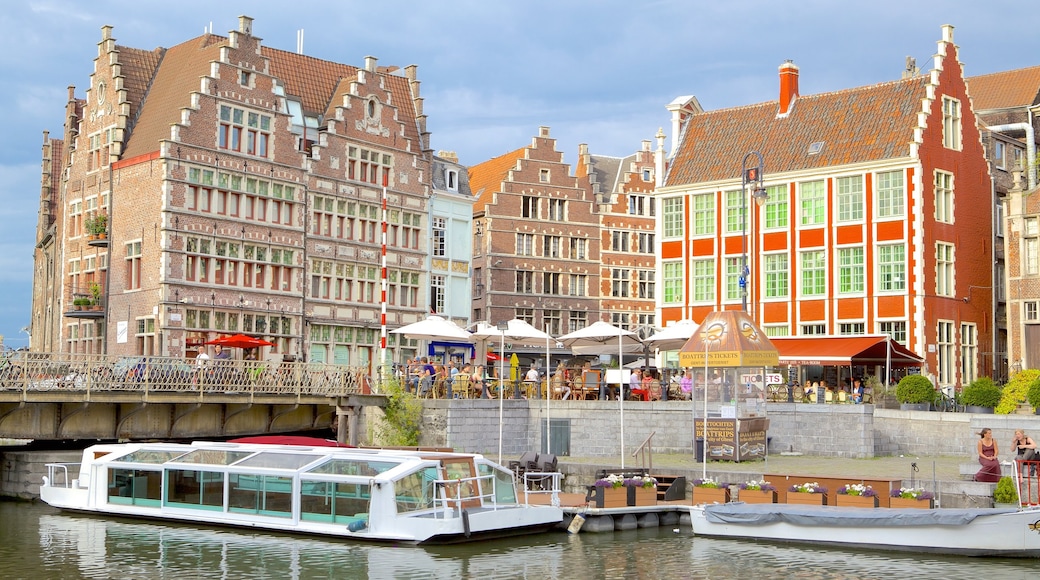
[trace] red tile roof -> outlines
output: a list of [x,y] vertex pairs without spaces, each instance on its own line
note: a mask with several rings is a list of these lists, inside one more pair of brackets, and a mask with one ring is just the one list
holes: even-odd
[[474,212],[484,211],[487,205],[493,201],[495,192],[500,191],[502,182],[506,180],[509,171],[516,168],[518,159],[524,158],[526,147],[524,147],[468,168],[470,189],[477,199],[474,205]]
[[973,107],[976,112],[989,110],[1021,107],[1040,103],[1040,66],[1025,68],[977,76],[966,79],[968,86],[968,92],[972,99]]
[[[906,157],[917,125],[917,114],[921,111],[927,76],[828,93],[798,97],[788,117],[777,118],[778,101],[701,113],[690,116],[677,152],[667,177],[666,185],[696,183],[740,177],[743,157],[750,151],[761,151],[765,160],[764,170],[766,174],[810,169],[861,162]],[[808,155],[809,146],[817,141],[824,144],[819,154]]]
[[149,85],[162,58],[165,53],[165,49],[159,48],[149,51],[129,47],[117,46],[116,49],[119,53],[120,71],[124,78],[123,86],[127,91],[127,99],[130,106],[129,123],[132,125],[140,111],[140,107],[147,93]]

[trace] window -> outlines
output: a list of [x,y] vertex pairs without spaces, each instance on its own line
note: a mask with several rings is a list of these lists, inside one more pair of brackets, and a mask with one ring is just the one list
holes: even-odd
[[994,234],[999,237],[1004,237],[1005,233],[1005,209],[1003,203],[998,201],[995,205],[994,211],[995,221]]
[[801,197],[800,202],[800,223],[803,225],[819,225],[824,224],[826,204],[826,199],[825,182],[821,180],[803,183],[800,186]]
[[645,299],[655,299],[655,274],[653,270],[638,270],[638,298]]
[[329,300],[336,292],[334,288],[332,275],[334,270],[334,263],[327,260],[321,260],[311,259],[311,271],[310,294],[312,298]]
[[960,143],[961,139],[961,120],[960,101],[944,95],[942,101],[943,123],[943,144],[946,148],[959,150],[961,147]]
[[610,319],[609,323],[614,326],[623,330],[631,330],[631,315],[627,312],[619,312],[615,311],[610,313]]
[[1021,270],[1026,275],[1035,275],[1040,274],[1040,218],[1034,217],[1029,217],[1024,219],[1023,241],[1022,258],[1023,262]]
[[516,235],[516,249],[515,254],[523,256],[533,256],[534,252],[533,247],[535,238],[534,234],[518,233]]
[[619,252],[629,252],[629,231],[621,231],[615,230],[611,232],[611,250]]
[[864,219],[864,202],[863,179],[861,175],[836,178],[838,222],[856,221]]
[[655,254],[655,238],[653,233],[637,233],[638,248],[638,252],[646,254]]
[[393,156],[388,154],[349,145],[347,149],[347,179],[370,183],[386,187],[390,185],[390,177],[393,164]]
[[521,216],[524,218],[536,219],[540,216],[538,211],[539,207],[538,198],[531,196],[523,196],[521,200]]
[[768,199],[765,204],[765,228],[769,229],[776,228],[785,228],[788,226],[789,206],[787,187],[783,185],[775,185],[767,188]]
[[587,260],[587,240],[582,238],[571,238],[569,245],[570,249],[568,258],[576,260]]
[[663,303],[668,304],[675,304],[680,303],[683,297],[682,287],[683,275],[681,262],[662,262]]
[[826,324],[803,324],[801,327],[801,335],[807,336],[826,335]]
[[882,245],[877,248],[877,257],[879,276],[879,287],[882,292],[901,291],[906,289],[905,244]]
[[994,140],[993,159],[994,166],[998,169],[1005,170],[1006,143],[998,140]]
[[878,217],[900,217],[904,215],[905,196],[904,187],[904,176],[902,171],[881,172],[876,175],[878,206],[877,211]]
[[839,326],[839,335],[861,335],[865,333],[865,324],[861,322],[859,323],[841,323]]
[[642,180],[645,182],[650,182],[652,179],[653,174],[651,169],[645,167],[642,171]]
[[1034,301],[1027,301],[1023,303],[1023,317],[1025,321],[1034,322],[1040,320],[1040,302]]
[[954,323],[950,321],[939,321],[937,325],[937,359],[938,375],[937,379],[940,385],[949,385],[954,383],[954,370],[955,342]]
[[693,235],[713,235],[715,232],[715,199],[713,194],[699,194],[692,196],[693,228]]
[[742,232],[744,228],[743,211],[743,200],[744,192],[740,190],[725,192],[724,196],[725,204],[725,213],[726,233],[733,233]]
[[534,294],[534,272],[530,271],[524,271],[518,270],[516,273],[516,292],[524,294]]
[[437,313],[441,313],[445,312],[445,276],[441,275],[431,275],[430,298],[431,310]]
[[560,310],[543,310],[543,319],[544,325],[548,327],[546,332],[551,336],[560,336],[562,333],[562,318]]
[[765,260],[765,275],[766,277],[765,298],[782,298],[788,296],[789,292],[789,275],[788,256],[785,252],[778,254],[768,254],[764,256]]
[[446,188],[450,191],[458,191],[458,171],[454,169],[445,169],[445,178]]
[[588,313],[583,311],[571,311],[569,314],[569,327],[568,332],[572,332],[588,327]]
[[727,257],[725,261],[726,292],[725,299],[729,301],[741,300],[743,295],[741,289],[740,283],[741,267],[741,258],[737,257]]
[[562,242],[562,238],[559,236],[544,235],[543,238],[543,256],[547,258],[561,258],[562,256],[561,246]]
[[777,325],[763,325],[763,329],[767,337],[783,337],[790,336],[790,328],[787,324],[781,325]]
[[553,272],[544,272],[543,274],[542,293],[552,295],[561,295],[561,274]]
[[692,282],[693,301],[698,302],[711,302],[715,300],[715,261],[712,259],[692,260],[693,277]]
[[942,171],[935,171],[935,220],[949,224],[954,222],[953,207],[954,201],[953,178],[953,174]]
[[617,298],[629,297],[629,292],[630,270],[621,268],[611,268],[611,296]]
[[859,293],[864,291],[865,275],[864,248],[860,247],[854,247],[850,248],[841,248],[838,250],[839,270],[839,293]]
[[652,215],[653,199],[645,195],[639,195],[627,194],[628,208],[628,214],[641,216]]
[[141,279],[142,241],[134,241],[126,244],[126,286],[128,290],[136,290],[141,288]]
[[268,157],[268,144],[270,139],[272,118],[271,116],[245,110],[227,105],[221,105],[219,115],[218,148],[240,152],[261,157]]
[[801,253],[801,294],[804,296],[820,296],[826,294],[826,263],[825,252],[822,250],[808,251]]
[[582,297],[587,295],[588,276],[584,274],[569,274],[569,290],[570,296],[577,296]]
[[904,321],[886,321],[884,322],[879,322],[879,332],[890,337],[892,340],[905,346],[907,343],[907,323]]
[[961,376],[960,378],[961,384],[969,384],[977,378],[977,357],[978,353],[977,338],[977,328],[975,324],[971,323],[961,323]]
[[547,199],[548,209],[548,217],[549,221],[562,222],[566,220],[566,200],[562,199]]
[[936,242],[936,294],[940,296],[954,296],[955,288],[954,253],[954,248],[953,244],[941,242]]
[[667,238],[681,237],[684,235],[683,222],[683,211],[682,198],[675,197],[662,200],[662,235]]
[[550,169],[539,169],[539,182],[544,183],[548,183],[550,180]]
[[443,217],[432,217],[432,230],[431,251],[433,256],[438,257],[442,257],[446,256],[446,219]]

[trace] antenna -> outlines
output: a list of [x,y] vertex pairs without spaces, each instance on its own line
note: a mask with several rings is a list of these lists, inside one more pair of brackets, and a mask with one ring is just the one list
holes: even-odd
[[297,54],[303,54],[304,33],[304,29],[299,29],[297,32]]

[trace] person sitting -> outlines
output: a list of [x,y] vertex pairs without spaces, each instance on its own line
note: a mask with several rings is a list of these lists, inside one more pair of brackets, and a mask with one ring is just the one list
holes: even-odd
[[992,432],[990,428],[983,428],[979,433],[980,439],[977,445],[977,450],[978,460],[982,467],[974,476],[974,481],[981,482],[988,482],[993,483],[998,482],[1001,476],[1001,469],[998,458],[998,453],[996,445],[992,437]]
[[646,392],[643,386],[643,378],[644,370],[635,369],[630,375],[628,386],[628,391],[625,398],[629,396],[636,396],[640,398],[640,400],[647,400]]
[[[1012,446],[1012,452],[1016,454],[1016,460],[1021,461],[1037,461],[1039,458],[1036,443],[1032,438],[1025,434],[1022,429],[1015,430]],[[1037,473],[1037,467],[1035,464],[1030,466],[1030,475],[1034,477]]]
[[679,382],[680,388],[680,396],[684,399],[692,398],[693,388],[693,371],[687,368]]
[[527,387],[528,397],[532,391],[536,393],[535,398],[540,400],[541,394],[540,374],[536,366],[532,363],[531,367],[525,375],[524,381]]
[[428,396],[433,386],[433,382],[436,374],[436,370],[426,357],[422,357],[420,365],[420,369],[418,383],[419,385],[418,396],[423,397]]

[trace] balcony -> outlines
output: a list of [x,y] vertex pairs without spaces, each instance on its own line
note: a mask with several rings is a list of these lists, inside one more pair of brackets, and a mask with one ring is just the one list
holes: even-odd
[[104,318],[106,314],[106,304],[104,288],[100,283],[91,283],[86,286],[78,286],[70,287],[65,298],[66,311],[63,316],[70,318],[80,318],[97,319]]

